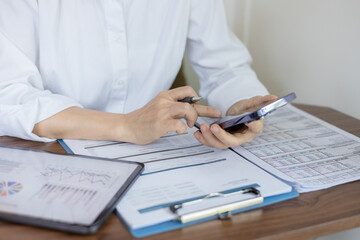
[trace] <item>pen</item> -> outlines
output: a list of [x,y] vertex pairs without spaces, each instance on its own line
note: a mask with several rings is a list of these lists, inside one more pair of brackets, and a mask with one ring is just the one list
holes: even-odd
[[178,102],[182,102],[192,104],[197,102],[203,98],[201,97],[186,97],[186,98],[179,100],[178,101]]

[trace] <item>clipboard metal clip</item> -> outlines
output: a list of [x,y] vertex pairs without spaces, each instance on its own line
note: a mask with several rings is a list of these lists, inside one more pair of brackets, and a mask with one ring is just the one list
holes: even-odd
[[228,212],[220,213],[218,215],[219,219],[222,220],[230,220],[232,219],[232,215],[230,211],[226,211]]
[[250,193],[254,195],[254,197],[249,199],[231,203],[225,205],[213,207],[206,209],[181,215],[180,215],[175,219],[183,223],[185,223],[202,219],[207,217],[216,216],[216,215],[222,220],[227,219],[231,219],[232,217],[231,211],[237,210],[243,208],[262,203],[264,199],[261,195],[260,191],[254,187],[250,187],[238,191],[224,194],[222,193],[211,193],[200,199],[179,203],[173,204],[168,208],[174,213],[178,213],[178,210],[184,207],[200,203],[208,199],[218,197],[227,197],[239,194],[246,194]]

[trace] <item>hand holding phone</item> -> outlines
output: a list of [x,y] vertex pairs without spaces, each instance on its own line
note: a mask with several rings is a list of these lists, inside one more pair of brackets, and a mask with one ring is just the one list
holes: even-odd
[[[229,132],[233,132],[243,127],[245,123],[247,123],[258,120],[264,117],[268,114],[285,105],[290,102],[296,98],[296,93],[291,93],[272,102],[267,102],[261,105],[249,112],[244,113],[239,115],[223,117],[212,123],[210,125],[214,124],[218,124],[220,127]],[[194,125],[200,129],[199,123]]]

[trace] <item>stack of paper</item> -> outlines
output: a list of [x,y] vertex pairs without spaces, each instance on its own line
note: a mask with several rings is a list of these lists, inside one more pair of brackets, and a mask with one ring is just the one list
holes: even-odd
[[264,132],[250,143],[246,143],[234,150],[252,162],[270,173],[295,187],[298,192],[307,192],[326,188],[348,182],[360,179],[360,139],[315,117],[290,105],[276,111],[265,119]]
[[[233,150],[216,150],[202,145],[193,137],[193,133],[197,129],[189,129],[184,135],[169,134],[149,145],[141,146],[128,143],[72,140],[64,140],[67,145],[76,154],[104,157],[121,160],[137,161],[145,164],[145,169],[142,175],[117,207],[119,214],[136,236],[142,236],[180,227],[164,223],[175,222],[178,215],[169,210],[171,204],[202,198],[210,193],[236,191],[245,186],[254,186],[260,190],[263,197],[283,196],[267,203],[288,199],[294,196],[291,185],[299,192],[312,191],[355,180],[360,179],[360,140],[356,137],[322,121],[290,105],[274,112],[266,118],[264,132],[251,142]],[[248,197],[240,194],[229,198],[219,198],[206,203],[217,205],[242,200]],[[207,204],[196,206],[196,210],[202,209]],[[157,226],[153,230],[150,226]]]
[[[256,186],[263,197],[274,196],[292,191],[291,187],[262,170],[230,150],[218,150],[204,146],[198,142],[193,136],[194,129],[190,129],[184,135],[169,134],[151,144],[142,146],[127,143],[105,142],[78,140],[64,140],[74,153],[79,154],[106,157],[121,160],[137,161],[145,164],[145,169],[142,175],[125,196],[117,208],[122,218],[131,229],[138,229],[169,221],[174,221],[179,216],[170,211],[169,206],[175,203],[201,198],[210,193],[235,191],[247,186]],[[215,206],[242,200],[248,197],[242,194],[228,198],[217,198],[213,205]],[[205,205],[196,206],[196,210],[204,209]]]

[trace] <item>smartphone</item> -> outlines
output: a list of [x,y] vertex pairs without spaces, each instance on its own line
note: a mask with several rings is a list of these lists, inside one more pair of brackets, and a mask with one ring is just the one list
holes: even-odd
[[285,105],[290,102],[296,98],[296,93],[291,93],[287,95],[274,101],[269,102],[265,102],[265,103],[255,108],[251,109],[251,112],[247,112],[239,115],[222,117],[209,125],[217,124],[225,130],[229,132],[233,132],[243,127],[244,123],[248,123],[253,121],[258,120],[264,117],[268,114]]

